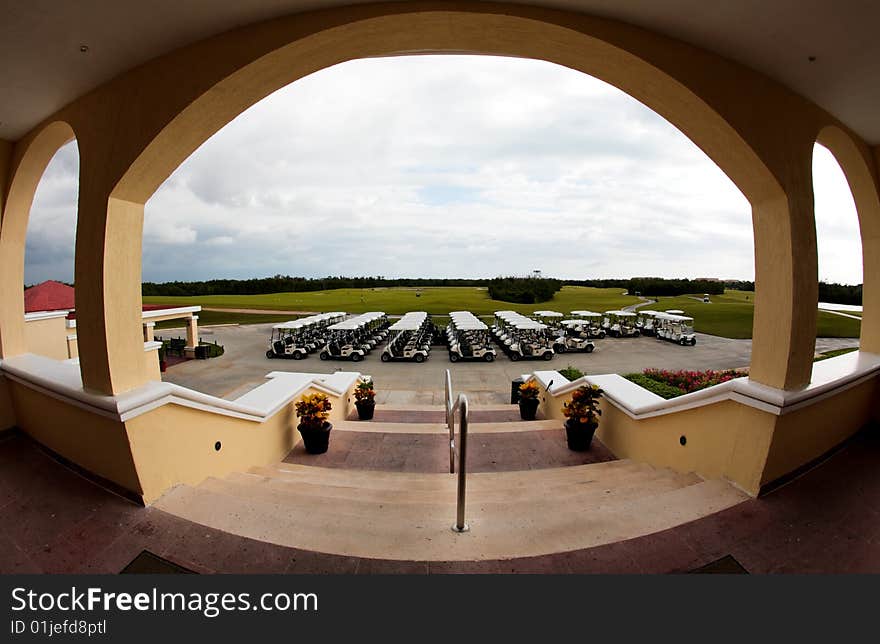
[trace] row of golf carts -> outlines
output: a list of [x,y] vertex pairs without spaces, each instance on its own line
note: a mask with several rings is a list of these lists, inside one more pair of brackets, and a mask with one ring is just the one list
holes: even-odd
[[388,317],[382,312],[370,312],[348,319],[343,311],[313,315],[296,320],[274,325],[266,354],[267,358],[303,359],[313,352],[319,351],[319,357],[323,360],[334,359],[361,360],[380,342],[387,336]]
[[409,312],[388,328],[390,340],[381,354],[381,360],[386,363],[393,360],[423,362],[429,357],[434,328],[426,312]]
[[[553,311],[537,311],[534,316],[550,327],[561,338],[579,337],[584,338],[603,338],[607,335],[616,338],[638,337],[642,335],[652,336],[686,346],[697,344],[693,324],[693,319],[680,310],[671,310],[663,312],[648,310],[634,312],[618,310],[611,310],[604,313],[588,311],[571,311],[572,319],[564,319],[564,314]],[[564,346],[571,347],[571,343],[564,344],[560,341],[560,346],[553,346],[560,353]]]
[[449,361],[454,362],[461,360],[480,360],[491,363],[496,357],[496,351],[490,344],[490,339],[488,326],[469,311],[450,312],[450,322],[446,329],[449,355]]
[[274,325],[266,354],[266,358],[283,358],[300,360],[326,345],[330,333],[328,327],[344,320],[346,314],[342,312],[329,312],[315,315]]
[[554,338],[551,328],[546,324],[522,315],[514,311],[496,311],[495,316],[495,322],[491,330],[497,343],[513,362],[522,359],[538,359],[549,360],[553,358],[554,352],[553,348]]

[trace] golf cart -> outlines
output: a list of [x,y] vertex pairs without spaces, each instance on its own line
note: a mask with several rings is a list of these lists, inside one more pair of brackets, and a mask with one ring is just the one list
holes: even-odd
[[327,325],[342,320],[345,314],[340,312],[334,312],[314,315],[278,324],[273,326],[266,355],[267,358],[290,358],[299,360],[306,357],[317,348],[320,336]]
[[693,346],[697,343],[693,325],[693,318],[687,316],[666,312],[656,314],[656,318],[658,323],[657,332],[657,338],[679,344],[682,346]]
[[450,312],[450,323],[447,329],[447,334],[449,350],[449,360],[454,363],[460,360],[480,360],[491,363],[496,357],[496,350],[489,346],[489,334],[487,325],[481,321],[469,311]]
[[350,360],[356,362],[362,360],[376,343],[371,344],[372,339],[387,325],[387,318],[383,312],[368,312],[341,322],[328,326],[327,330],[330,334],[329,339],[319,355],[322,360],[335,359]]
[[406,314],[399,320],[390,326],[388,330],[392,338],[381,353],[381,361],[388,362],[393,360],[410,361],[422,363],[429,357],[431,333],[433,326],[426,312],[411,312]]
[[635,324],[636,320],[636,314],[632,312],[619,310],[617,311],[606,311],[605,315],[609,323],[608,330],[608,334],[615,338],[628,337],[637,337],[641,335],[640,331]]
[[637,317],[636,326],[642,335],[651,336],[655,335],[656,331],[656,322],[655,317],[658,312],[651,310],[639,310],[637,313]]
[[560,323],[565,316],[560,312],[548,310],[544,310],[540,311],[535,311],[532,316],[535,320],[548,326],[549,328],[554,329],[558,328]]
[[554,343],[553,348],[556,353],[575,352],[583,352],[590,353],[595,349],[595,345],[588,337],[588,331],[584,330],[585,320],[578,320],[570,319],[561,321]]
[[552,359],[554,352],[552,347],[553,337],[545,324],[533,320],[513,311],[499,311],[495,314],[496,322],[493,328],[496,341],[507,354],[512,361],[517,361],[521,359],[541,359],[548,360]]
[[603,316],[600,313],[584,310],[571,311],[573,318],[585,321],[584,329],[587,333],[587,337],[593,339],[597,338],[602,340],[606,335],[606,331],[602,326],[601,321]]

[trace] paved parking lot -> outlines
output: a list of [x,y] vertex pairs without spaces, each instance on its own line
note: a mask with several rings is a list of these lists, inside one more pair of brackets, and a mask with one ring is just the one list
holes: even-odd
[[[451,369],[455,389],[469,393],[474,401],[486,403],[509,401],[510,380],[522,374],[541,369],[558,369],[571,365],[589,374],[637,372],[650,367],[673,369],[719,369],[745,367],[750,362],[751,341],[728,339],[699,333],[696,347],[683,347],[651,338],[607,339],[596,341],[596,350],[590,354],[568,353],[556,356],[550,361],[511,361],[502,353],[494,363],[474,362],[450,363],[444,347],[435,347],[428,361],[421,364],[406,362],[381,363],[378,347],[363,362],[323,361],[314,354],[300,361],[265,358],[271,324],[257,325],[203,327],[200,332],[204,340],[220,342],[225,348],[225,355],[209,360],[194,360],[170,367],[164,375],[164,380],[216,396],[233,398],[262,383],[269,371],[294,371],[316,373],[331,373],[338,370],[355,371],[371,375],[376,383],[379,402],[441,404],[445,369]],[[858,345],[857,339],[821,339],[816,342],[819,350]],[[179,337],[183,329],[157,332],[158,336]]]

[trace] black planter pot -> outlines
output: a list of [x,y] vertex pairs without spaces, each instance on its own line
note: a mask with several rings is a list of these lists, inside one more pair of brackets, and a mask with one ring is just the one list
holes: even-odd
[[599,423],[572,423],[569,419],[565,424],[567,441],[569,449],[573,451],[586,451],[590,449],[591,443],[595,432]]
[[325,453],[328,449],[330,432],[332,428],[332,424],[325,421],[322,426],[318,427],[310,425],[304,425],[300,423],[297,428],[302,436],[305,449],[308,454],[320,454]]
[[364,400],[362,401],[356,401],[355,404],[358,412],[359,420],[370,420],[374,417],[375,404],[375,400]]
[[520,414],[522,420],[535,420],[537,409],[540,401],[536,398],[526,399],[520,398],[519,402]]

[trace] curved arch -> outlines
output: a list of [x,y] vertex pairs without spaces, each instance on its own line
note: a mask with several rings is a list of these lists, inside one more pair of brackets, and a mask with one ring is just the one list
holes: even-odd
[[[92,164],[88,194],[81,191],[77,246],[77,279],[95,285],[95,295],[80,303],[80,314],[94,331],[83,329],[80,340],[84,386],[114,394],[141,384],[141,376],[124,364],[136,364],[140,335],[134,331],[140,310],[140,262],[143,204],[179,164],[213,133],[260,99],[299,78],[338,63],[359,58],[424,53],[470,53],[526,57],[555,63],[598,77],[636,98],[674,124],[718,165],[746,196],[753,208],[756,286],[751,379],[773,387],[795,389],[809,383],[815,338],[816,254],[807,148],[817,116],[815,107],[768,79],[724,59],[681,42],[622,23],[574,13],[495,3],[456,4],[412,2],[363,5],[298,14],[234,30],[167,54],[102,87],[71,109],[89,130],[88,147],[100,164]],[[109,113],[117,123],[110,133],[95,125],[95,113]]]
[[[733,126],[680,78],[640,55],[654,50],[650,41],[646,52],[624,45],[633,27],[614,23],[620,34],[608,30],[609,22],[578,17],[605,38],[546,20],[479,9],[420,11],[392,7],[388,14],[320,27],[298,38],[275,34],[276,45],[250,57],[227,53],[226,69],[196,97],[161,124],[115,185],[111,196],[128,201],[144,203],[162,183],[192,152],[231,120],[269,94],[305,76],[342,62],[369,57],[432,53],[465,53],[524,57],[563,65],[600,79],[629,94],[671,122],[706,153],[754,204],[783,197],[785,193],[775,176]],[[638,30],[638,36],[649,42],[654,36]],[[280,20],[256,28],[270,31]]]
[[862,350],[880,354],[880,187],[870,150],[860,147],[848,132],[835,125],[829,125],[820,130],[815,141],[825,147],[832,153],[843,171],[852,193],[858,217],[862,246],[863,274],[863,308],[860,345]]
[[0,321],[0,357],[8,357],[26,352],[24,329],[24,269],[25,241],[31,208],[37,187],[50,161],[62,146],[76,138],[73,127],[65,121],[54,121],[47,124],[29,139],[17,145],[10,175],[9,187],[0,222]]

